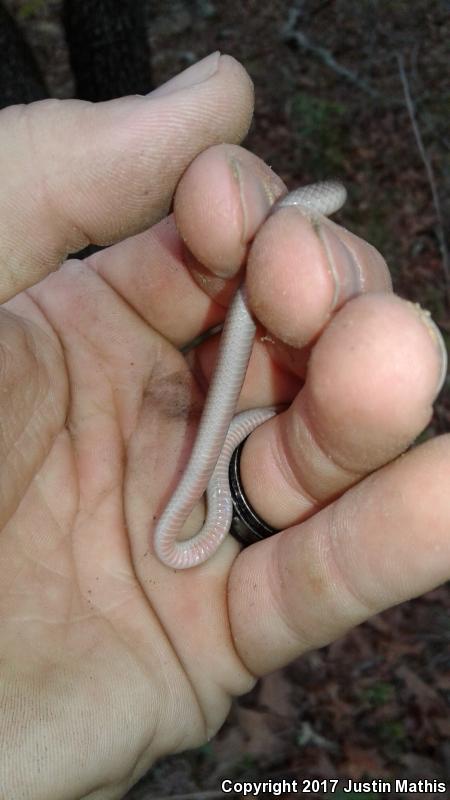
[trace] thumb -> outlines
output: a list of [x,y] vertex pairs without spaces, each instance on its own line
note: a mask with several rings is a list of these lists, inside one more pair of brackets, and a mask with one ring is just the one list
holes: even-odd
[[25,106],[13,106],[0,111],[0,303],[37,282],[57,268],[67,255],[91,243],[105,245],[139,232],[167,214],[175,187],[187,166],[203,149],[220,142],[240,142],[248,130],[253,108],[252,84],[243,67],[232,58],[216,52],[210,55],[147,96],[133,96],[96,104],[76,100],[42,101]]

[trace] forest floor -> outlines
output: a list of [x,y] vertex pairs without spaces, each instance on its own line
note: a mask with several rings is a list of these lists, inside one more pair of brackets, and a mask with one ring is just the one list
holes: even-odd
[[[311,0],[300,2],[273,1],[153,0],[148,28],[155,86],[216,48],[239,59],[251,74],[256,88],[256,117],[246,144],[277,171],[290,187],[319,178],[338,175],[348,187],[349,197],[339,221],[378,247],[390,265],[396,292],[430,310],[450,350],[450,283],[445,267],[437,195],[442,219],[449,219],[450,141],[448,137],[448,42],[450,38],[449,4],[443,1]],[[171,797],[220,798],[220,778],[379,778],[450,780],[450,627],[448,587],[443,587],[377,616],[332,645],[309,654],[259,682],[253,692],[235,701],[229,718],[215,739],[198,750],[164,760],[127,795],[127,800],[153,800]],[[59,15],[61,0],[8,0],[34,49],[54,97],[72,97],[73,88]],[[450,431],[450,380],[448,375],[430,424],[419,440]],[[414,124],[405,100],[398,59],[402,64],[415,112]],[[425,167],[417,142],[419,132],[429,165]],[[339,791],[333,797],[356,797]],[[368,793],[366,799],[384,796]],[[309,796],[332,796],[321,792]]]

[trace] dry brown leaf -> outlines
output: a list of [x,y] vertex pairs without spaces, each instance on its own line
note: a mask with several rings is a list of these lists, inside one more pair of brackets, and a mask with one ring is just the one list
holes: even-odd
[[402,680],[407,690],[414,698],[417,705],[424,715],[434,714],[437,712],[445,713],[445,704],[442,698],[435,688],[427,684],[415,673],[405,665],[401,665],[395,671],[396,676]]
[[263,706],[272,712],[290,719],[296,718],[298,712],[297,708],[292,699],[292,682],[289,680],[284,672],[281,670],[268,675],[262,680],[258,700],[259,705]]
[[343,773],[354,780],[358,780],[365,775],[372,775],[383,776],[384,768],[383,762],[375,749],[371,748],[365,749],[346,741],[343,748],[345,755],[345,761],[342,766]]
[[277,758],[286,748],[286,744],[282,735],[283,728],[273,715],[255,710],[239,707],[237,711],[238,724],[244,735],[244,748],[243,752],[257,759],[261,758],[267,763],[273,763]]

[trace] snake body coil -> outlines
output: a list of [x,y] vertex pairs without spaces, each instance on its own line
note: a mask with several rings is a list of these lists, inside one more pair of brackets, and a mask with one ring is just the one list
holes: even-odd
[[[183,475],[172,497],[158,520],[154,534],[154,549],[160,561],[173,568],[184,569],[198,565],[210,558],[217,550],[230,528],[233,510],[228,480],[228,468],[233,451],[250,432],[277,413],[273,407],[253,409],[234,416],[252,350],[256,327],[246,302],[245,288],[242,284],[237,290],[227,313],[222,333],[216,369],[210,385],[194,445]],[[309,214],[331,215],[342,206],[346,198],[346,191],[340,183],[330,181],[305,186],[288,194],[273,206],[272,212],[285,207],[300,207]],[[183,541],[176,540],[194,506],[207,490],[207,515],[201,530],[191,539]]]

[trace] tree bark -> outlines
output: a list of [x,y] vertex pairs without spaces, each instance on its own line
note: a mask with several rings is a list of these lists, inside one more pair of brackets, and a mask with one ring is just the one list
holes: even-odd
[[130,94],[145,94],[152,90],[149,45],[147,39],[146,22],[147,0],[65,0],[63,8],[63,18],[71,63],[76,82],[76,97],[96,102]]
[[27,103],[43,99],[49,96],[44,80],[32,53],[20,29],[3,5],[0,3],[0,108],[21,103]]

